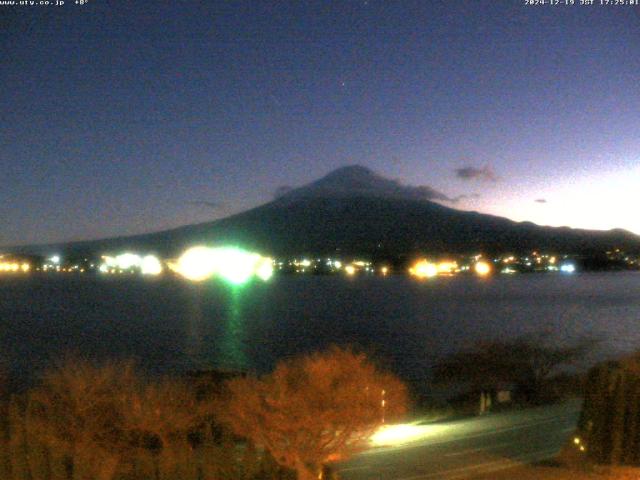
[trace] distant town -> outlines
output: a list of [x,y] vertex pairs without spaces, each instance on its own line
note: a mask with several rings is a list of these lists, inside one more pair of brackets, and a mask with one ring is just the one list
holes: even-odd
[[297,256],[289,258],[272,258],[234,247],[221,247],[213,248],[199,246],[190,248],[177,258],[161,258],[152,254],[129,252],[100,255],[71,255],[53,254],[49,256],[5,254],[0,255],[0,275],[5,276],[38,274],[43,275],[84,274],[109,275],[137,275],[148,276],[171,275],[180,276],[193,281],[202,281],[217,275],[233,283],[244,283],[254,277],[267,281],[275,274],[288,275],[340,275],[351,277],[370,275],[384,276],[395,275],[409,275],[419,279],[467,274],[483,276],[534,273],[551,273],[570,274],[582,271],[607,271],[640,270],[640,255],[625,253],[621,248],[591,255],[576,255],[534,251],[518,255],[508,253],[490,256],[480,253],[469,255],[408,255],[403,259],[373,259],[364,257],[312,256]]

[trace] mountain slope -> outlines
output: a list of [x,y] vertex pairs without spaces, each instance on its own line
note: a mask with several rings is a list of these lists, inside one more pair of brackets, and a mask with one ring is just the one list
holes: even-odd
[[127,248],[146,251],[155,251],[165,255],[174,255],[187,246],[199,243],[231,243],[275,255],[324,254],[332,253],[400,256],[419,251],[431,252],[524,251],[538,249],[570,253],[600,252],[617,247],[640,252],[640,237],[623,230],[602,231],[541,227],[528,222],[515,222],[505,218],[453,209],[431,201],[447,197],[427,187],[408,187],[380,176],[363,167],[353,166],[339,169],[311,184],[289,191],[275,200],[264,205],[221,220],[144,235],[70,244],[73,250],[92,252],[116,251]]

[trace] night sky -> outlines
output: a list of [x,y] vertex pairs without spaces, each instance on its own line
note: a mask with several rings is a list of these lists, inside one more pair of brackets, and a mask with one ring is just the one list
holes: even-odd
[[640,232],[640,6],[580,6],[525,6],[524,0],[488,1],[252,1],[91,1],[82,7],[69,0],[64,7],[0,7],[0,245],[42,243],[140,233],[219,218],[269,201],[280,187],[303,185],[343,165],[359,164],[410,186],[429,186],[450,198],[464,197],[444,204],[543,224],[602,229],[617,227]]

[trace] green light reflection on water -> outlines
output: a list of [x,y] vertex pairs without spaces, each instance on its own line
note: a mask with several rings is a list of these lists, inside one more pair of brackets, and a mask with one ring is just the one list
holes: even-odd
[[229,285],[229,303],[228,314],[225,325],[219,348],[220,357],[217,362],[225,367],[233,369],[246,369],[248,366],[248,360],[243,347],[246,334],[245,325],[242,310],[242,301],[246,289],[250,288],[248,284],[240,284],[238,285]]
[[186,354],[188,367],[199,369],[206,367],[206,353],[203,352],[204,317],[202,299],[204,292],[202,285],[189,285],[185,316],[186,320],[185,352]]
[[[246,369],[249,365],[244,348],[246,329],[243,314],[243,300],[251,289],[251,282],[239,285],[218,281],[214,283],[193,285],[189,293],[186,316],[187,320],[185,352],[190,369],[205,370],[212,368],[237,369]],[[225,303],[217,312],[211,311],[207,304],[211,299],[211,295],[217,301]],[[217,332],[215,337],[211,337],[213,332]]]

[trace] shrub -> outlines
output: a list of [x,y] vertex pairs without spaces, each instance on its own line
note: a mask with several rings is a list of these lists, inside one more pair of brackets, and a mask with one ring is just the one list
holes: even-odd
[[383,423],[405,413],[407,405],[406,387],[393,375],[378,371],[365,355],[355,353],[350,350],[333,347],[327,351],[280,362],[272,373],[259,378],[254,377],[238,378],[228,382],[229,396],[224,408],[219,409],[220,417],[235,433],[245,437],[269,451],[277,462],[296,471],[299,479],[315,479],[326,463],[345,458],[364,447],[366,441]]

